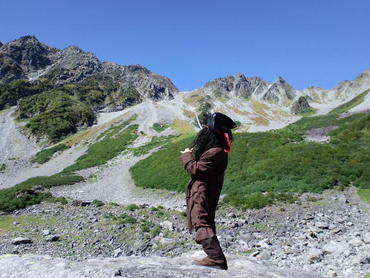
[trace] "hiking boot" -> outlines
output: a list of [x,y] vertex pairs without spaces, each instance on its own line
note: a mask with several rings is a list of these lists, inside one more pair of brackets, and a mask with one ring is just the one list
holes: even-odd
[[219,269],[226,270],[228,269],[226,262],[222,260],[215,260],[208,257],[205,257],[205,258],[198,260],[194,260],[193,263],[194,265],[198,265],[202,266],[211,267]]

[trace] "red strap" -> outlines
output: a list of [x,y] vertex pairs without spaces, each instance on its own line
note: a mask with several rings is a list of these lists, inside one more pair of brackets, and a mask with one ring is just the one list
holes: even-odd
[[224,133],[224,136],[226,140],[227,145],[225,149],[223,150],[226,152],[230,152],[231,147],[232,143],[232,141],[231,141],[228,133]]

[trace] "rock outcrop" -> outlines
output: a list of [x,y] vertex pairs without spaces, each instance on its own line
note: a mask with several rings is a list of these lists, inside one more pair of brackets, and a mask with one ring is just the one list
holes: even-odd
[[280,76],[274,83],[270,85],[265,81],[258,77],[246,77],[242,74],[237,74],[234,76],[227,76],[223,78],[218,78],[210,81],[205,84],[202,90],[209,93],[213,93],[217,95],[228,94],[233,94],[239,97],[260,99],[271,102],[275,103],[284,104],[283,102],[287,100],[290,102],[295,98],[296,93],[294,88],[290,85]]
[[266,91],[268,87],[268,85],[265,81],[258,77],[246,77],[242,74],[237,74],[234,76],[227,76],[223,78],[217,78],[208,82],[204,85],[203,90],[210,92],[214,92],[220,94],[224,94],[233,93],[237,96],[249,98],[254,94],[259,95]]
[[306,97],[302,96],[301,95],[293,104],[291,108],[291,112],[294,114],[298,114],[306,112],[313,111],[312,107],[309,104]]
[[79,82],[96,75],[101,75],[112,78],[119,87],[135,89],[140,93],[143,98],[148,97],[155,100],[167,98],[172,98],[178,90],[169,78],[155,74],[140,65],[134,65],[124,66],[108,62],[102,62],[92,53],[86,52],[75,46],[70,46],[64,49],[60,49],[54,48],[40,42],[33,36],[24,36],[19,39],[6,43],[0,47],[0,83],[7,83],[18,79],[34,81],[44,76],[58,85]]

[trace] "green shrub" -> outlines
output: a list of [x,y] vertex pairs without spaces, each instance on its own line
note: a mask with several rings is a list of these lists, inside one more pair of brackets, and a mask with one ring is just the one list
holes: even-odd
[[134,211],[140,208],[138,205],[134,204],[128,204],[126,208],[131,211]]
[[32,162],[41,164],[45,163],[50,160],[53,155],[57,152],[62,151],[69,148],[70,147],[64,144],[58,144],[58,145],[39,151],[32,160]]
[[99,207],[104,206],[104,202],[100,201],[101,200],[94,199],[92,202],[93,205],[97,207]]
[[75,99],[71,96],[64,92],[59,90],[53,90],[46,93],[39,94],[22,99],[19,103],[18,107],[18,111],[20,119],[30,118],[30,120],[25,127],[30,130],[30,132],[40,138],[46,136],[50,139],[51,142],[56,142],[58,141],[67,135],[76,132],[79,126],[91,126],[95,119],[94,111],[87,105]]
[[168,128],[170,125],[166,124],[164,124],[154,123],[153,125],[153,129],[157,132],[161,132]]
[[137,223],[137,219],[133,217],[126,214],[122,214],[117,216],[112,215],[108,217],[113,220],[115,223],[120,224],[133,224]]
[[37,204],[43,201],[52,201],[65,202],[61,199],[53,197],[50,193],[46,193],[38,190],[33,190],[33,188],[38,187],[44,187],[49,188],[54,186],[75,184],[75,183],[83,181],[83,177],[75,175],[65,175],[58,174],[51,176],[44,176],[34,177],[27,180],[10,188],[0,189],[0,211],[7,211],[9,212],[17,209],[21,209],[34,204]]

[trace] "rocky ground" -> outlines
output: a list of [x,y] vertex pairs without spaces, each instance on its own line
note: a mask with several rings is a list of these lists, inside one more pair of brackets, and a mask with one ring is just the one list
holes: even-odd
[[[55,257],[69,260],[52,259],[43,257],[1,257],[2,274],[13,267],[8,262],[29,263],[33,260],[40,264],[40,269],[49,261],[49,267],[55,266],[56,272],[60,271],[61,265],[68,265],[68,272],[80,265],[69,261],[80,261],[84,267],[88,267],[90,260],[99,260],[100,265],[109,264],[116,258],[125,266],[124,272],[128,266],[123,262],[139,260],[145,262],[142,273],[156,273],[165,277],[183,277],[180,270],[175,276],[164,271],[174,270],[179,261],[190,272],[195,268],[190,266],[191,256],[180,258],[185,255],[200,249],[186,230],[184,213],[159,206],[155,207],[131,205],[123,206],[112,203],[103,205],[98,202],[69,201],[68,205],[45,203],[0,216],[0,254],[29,254]],[[301,196],[299,201],[293,204],[285,204],[268,207],[258,210],[239,211],[221,204],[217,215],[218,233],[222,245],[230,261],[230,273],[249,263],[270,266],[278,273],[277,269],[295,269],[301,272],[298,276],[277,275],[273,277],[304,277],[302,273],[320,273],[325,277],[363,277],[370,269],[370,205],[360,202],[352,189],[344,191],[331,191],[324,194],[309,194]],[[113,263],[109,269],[114,272],[118,265]],[[160,266],[162,260],[165,267]],[[78,277],[85,277],[80,273]],[[133,264],[130,269],[135,269]]]

